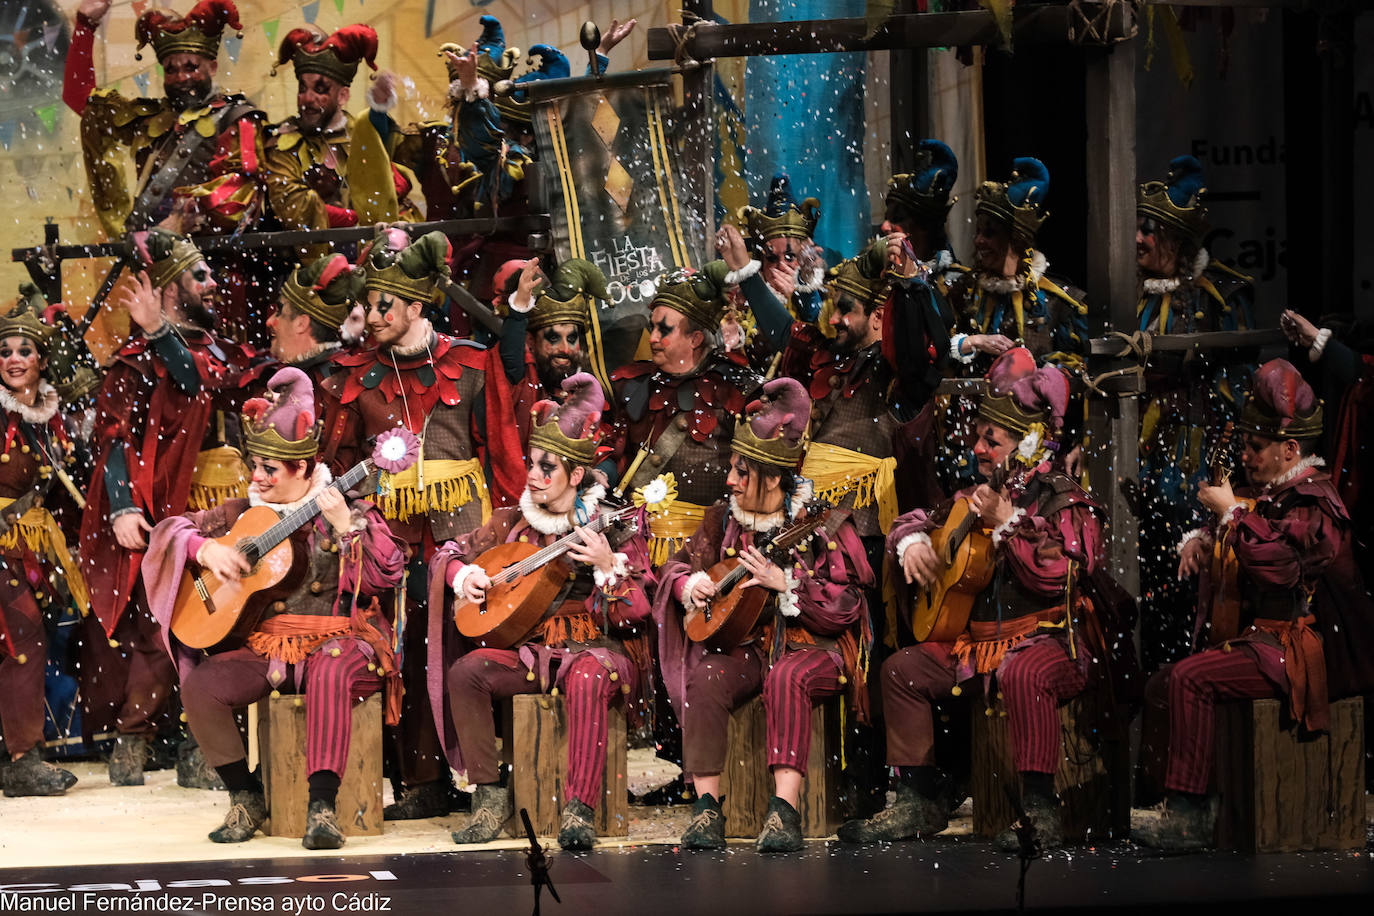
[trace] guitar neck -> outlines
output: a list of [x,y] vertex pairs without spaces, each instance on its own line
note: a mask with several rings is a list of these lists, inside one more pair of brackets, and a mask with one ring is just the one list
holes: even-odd
[[[288,538],[298,529],[315,519],[320,514],[317,497],[289,512],[270,528],[253,538],[257,550],[258,556],[262,556]],[[329,485],[345,492],[363,481],[371,471],[371,460],[364,460]]]
[[[822,510],[783,530],[766,548],[769,555],[778,563],[785,554],[812,534],[824,521],[827,516]],[[741,563],[725,575],[717,584],[718,591],[723,592],[750,572]]]
[[[577,532],[573,531],[551,544],[541,549],[524,560],[507,568],[491,579],[495,583],[515,581],[539,569],[565,554],[573,547],[582,542]],[[581,527],[592,533],[599,533],[618,520],[635,512],[637,508],[632,505],[612,512],[600,514]]]

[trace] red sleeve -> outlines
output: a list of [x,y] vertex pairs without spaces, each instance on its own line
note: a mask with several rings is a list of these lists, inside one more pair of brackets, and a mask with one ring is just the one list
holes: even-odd
[[64,75],[63,100],[78,116],[82,114],[91,93],[96,87],[93,59],[94,29],[85,16],[77,15],[73,32],[69,45]]

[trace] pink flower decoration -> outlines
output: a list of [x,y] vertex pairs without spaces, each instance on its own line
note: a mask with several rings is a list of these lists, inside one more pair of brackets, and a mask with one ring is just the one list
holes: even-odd
[[377,468],[392,474],[399,474],[413,465],[419,456],[420,439],[404,427],[398,427],[381,434],[377,437],[372,457]]

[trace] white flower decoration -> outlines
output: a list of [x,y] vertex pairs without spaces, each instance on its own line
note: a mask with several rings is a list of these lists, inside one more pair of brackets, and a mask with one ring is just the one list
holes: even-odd
[[1040,447],[1041,437],[1038,430],[1030,430],[1020,442],[1018,446],[1018,453],[1021,458],[1027,461],[1032,460]]

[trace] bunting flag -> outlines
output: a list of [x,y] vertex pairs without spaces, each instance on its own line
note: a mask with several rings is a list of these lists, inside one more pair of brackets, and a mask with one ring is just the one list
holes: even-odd
[[58,107],[56,103],[37,107],[33,109],[34,113],[40,120],[49,134],[54,132],[58,110]]
[[338,12],[342,14],[344,7],[344,0],[334,0],[334,3]]
[[150,74],[147,70],[141,73],[134,74],[132,78],[139,91],[140,95],[146,96],[148,93],[148,89],[150,82]]
[[59,24],[52,24],[43,27],[43,39],[45,47],[50,51],[53,50],[56,39],[62,32],[62,26]]
[[243,44],[243,39],[233,35],[226,35],[223,39],[222,46],[228,54],[231,61],[237,63]]
[[313,25],[316,21],[320,7],[320,0],[312,0],[302,7],[302,12],[307,23]]
[[150,0],[133,0],[132,7],[134,14],[136,18],[141,17],[150,5]]
[[0,121],[0,144],[5,150],[9,150],[17,124],[16,120]]
[[280,24],[280,17],[264,22],[263,26],[269,47],[275,47],[276,43],[276,37]]

